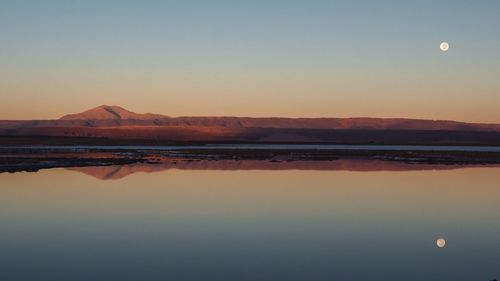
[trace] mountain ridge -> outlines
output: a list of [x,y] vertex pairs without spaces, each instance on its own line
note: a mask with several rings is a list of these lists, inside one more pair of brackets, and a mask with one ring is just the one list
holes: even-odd
[[166,118],[168,117],[158,114],[154,114],[150,113],[140,114],[127,110],[122,107],[114,105],[111,106],[107,105],[102,105],[92,109],[90,109],[80,113],[65,115],[57,120],[124,120],[146,120],[158,118]]
[[165,115],[149,113],[136,113],[115,105],[102,105],[79,113],[65,115],[55,120],[25,120],[21,121],[11,120],[0,120],[0,129],[39,128],[62,127],[106,128],[139,127],[182,127],[186,128],[205,127],[241,129],[246,128],[307,129],[346,130],[429,130],[472,131],[491,131],[500,132],[500,124],[472,123],[444,120],[435,120],[400,118],[372,118],[368,117],[334,118],[323,117],[319,118],[258,117],[211,116],[207,117],[192,117],[188,116],[178,117],[170,117]]
[[148,113],[138,114],[118,106],[103,105],[80,113],[66,115],[56,120],[33,120],[29,121],[0,120],[0,145],[30,144],[71,145],[82,143],[114,145],[121,143],[128,144],[160,145],[172,143],[323,143],[348,144],[385,144],[434,145],[500,145],[500,124],[469,123],[453,121],[398,118],[312,118],[254,117],[169,117],[164,115]]

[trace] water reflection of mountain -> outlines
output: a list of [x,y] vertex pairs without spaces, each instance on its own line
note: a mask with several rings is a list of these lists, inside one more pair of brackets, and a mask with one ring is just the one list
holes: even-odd
[[216,161],[200,160],[175,160],[167,161],[156,164],[147,164],[141,163],[129,165],[67,168],[68,170],[77,171],[102,180],[114,180],[121,179],[129,175],[136,173],[152,173],[175,169],[184,170],[289,170],[307,170],[330,171],[408,171],[435,170],[447,170],[477,166],[479,165],[454,165],[432,164],[415,164],[376,160],[341,159],[333,161],[274,161],[252,160],[220,160]]

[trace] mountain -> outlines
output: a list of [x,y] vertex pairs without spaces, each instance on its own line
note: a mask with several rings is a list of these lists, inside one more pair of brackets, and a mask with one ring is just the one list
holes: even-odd
[[14,137],[31,137],[25,144],[42,143],[44,138],[49,137],[44,144],[74,144],[68,138],[72,137],[85,138],[77,141],[95,144],[118,144],[162,144],[174,142],[241,142],[252,143],[257,142],[320,143],[371,144],[436,144],[479,145],[500,145],[500,124],[485,124],[440,120],[430,120],[395,118],[295,118],[267,117],[252,118],[248,117],[170,117],[159,114],[138,114],[118,106],[103,105],[80,113],[66,115],[56,120],[38,120],[22,121],[10,120],[0,121],[0,144],[18,144]]
[[152,114],[148,113],[144,114],[138,114],[127,110],[123,108],[118,106],[113,106],[103,105],[80,113],[65,115],[58,120],[129,120],[144,120],[161,119],[167,117],[157,114]]
[[[135,113],[118,106],[103,105],[80,113],[66,115],[57,120],[46,121],[47,125],[54,126],[66,126],[99,127],[122,126],[176,126],[180,127],[189,126],[236,128],[281,128],[359,130],[443,130],[466,131],[500,131],[500,124],[487,124],[469,123],[441,120],[431,120],[396,118],[291,118],[269,117],[252,118],[248,117],[169,117],[164,115],[147,113],[143,114]],[[37,127],[46,125],[42,120],[33,125]]]

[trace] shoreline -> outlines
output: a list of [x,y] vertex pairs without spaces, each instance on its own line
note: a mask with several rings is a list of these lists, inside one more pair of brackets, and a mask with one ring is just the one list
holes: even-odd
[[500,149],[492,151],[454,150],[449,147],[440,150],[426,149],[422,146],[414,147],[403,146],[395,149],[372,149],[380,146],[365,146],[354,149],[348,149],[344,146],[319,147],[298,145],[286,148],[275,146],[248,147],[242,146],[238,148],[218,145],[213,146],[137,147],[86,147],[80,146],[8,147],[0,146],[0,173],[5,172],[37,171],[43,169],[109,166],[138,164],[155,165],[178,161],[236,161],[255,160],[274,163],[308,162],[310,163],[351,159],[360,160],[371,160],[418,165],[442,165],[459,166],[482,165],[495,165],[500,164]]

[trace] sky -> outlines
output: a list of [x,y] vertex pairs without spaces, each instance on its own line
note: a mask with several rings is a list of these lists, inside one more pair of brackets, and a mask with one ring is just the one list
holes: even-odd
[[[252,0],[180,0],[174,1],[132,0],[0,0],[0,119],[50,119],[92,108],[103,104],[118,105],[138,113],[151,112],[174,116],[392,117],[399,117],[500,123],[500,1],[492,0],[469,1],[451,0],[392,1]],[[450,42],[449,52],[440,52],[439,45],[443,41]]]

